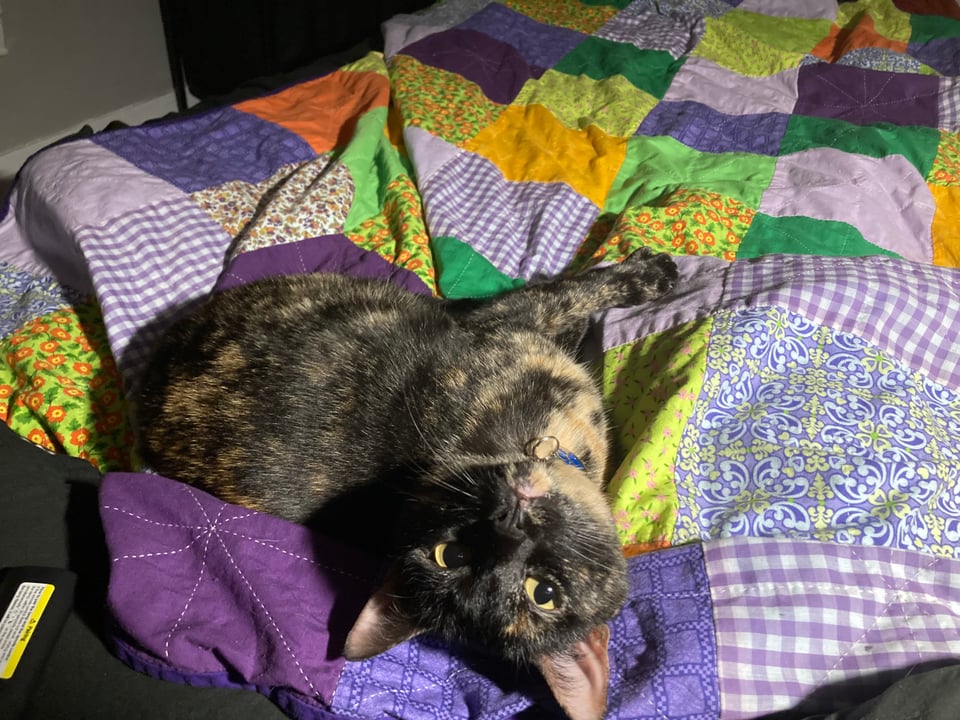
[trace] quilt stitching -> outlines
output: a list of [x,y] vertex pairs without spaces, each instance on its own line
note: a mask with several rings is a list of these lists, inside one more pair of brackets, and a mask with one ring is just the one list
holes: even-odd
[[219,533],[230,535],[245,540],[249,541],[259,546],[267,548],[292,558],[306,562],[310,564],[318,566],[342,576],[351,578],[361,582],[366,582],[367,578],[344,570],[319,561],[315,558],[301,554],[292,552],[270,543],[270,542],[237,532],[220,530]]
[[[857,655],[853,651],[871,632],[858,630],[871,620],[876,622],[903,597],[919,588],[943,589],[957,563],[943,558],[924,558],[901,551],[875,547],[850,547],[769,539],[727,540],[709,544],[705,551],[717,618],[720,688],[732,717],[747,717],[772,712],[809,697],[802,707],[809,714],[830,706],[833,697],[852,702],[876,693],[877,680],[857,673],[866,667],[895,672],[917,655],[900,644],[901,622],[871,639],[871,652]],[[959,631],[954,613],[941,630],[941,617],[908,628],[916,650],[929,659],[947,658]],[[956,589],[930,597],[934,604],[957,608]],[[845,643],[848,668],[835,660],[844,653],[831,651],[837,641]],[[741,674],[750,666],[758,668],[755,677],[747,682]],[[815,679],[821,693],[809,693]],[[863,602],[849,600],[850,595],[871,599]],[[919,578],[936,569],[937,576]],[[841,677],[849,681],[844,685],[837,682]],[[863,622],[864,612],[872,616]],[[841,674],[830,678],[829,671]]]
[[[931,568],[937,563],[937,558],[931,557],[924,566],[917,568],[912,577],[902,579],[899,586],[887,584],[888,589],[892,591],[893,595],[884,607],[877,612],[870,626],[865,626],[860,636],[850,643],[846,650],[837,659],[835,664],[825,672],[823,679],[815,684],[816,687],[821,687],[830,681],[830,677],[833,672],[839,669],[845,658],[849,657],[857,647],[862,645],[869,633],[878,627],[881,616],[885,616],[888,611],[898,603],[907,584],[918,577],[923,570]],[[913,642],[917,645],[917,636],[910,624],[905,624]],[[918,648],[917,664],[922,664],[924,660],[924,652],[922,648]],[[857,550],[853,549],[851,556],[859,560]]]
[[[169,658],[169,654],[170,641],[180,626],[190,606],[194,599],[204,577],[206,569],[207,555],[210,543],[215,533],[211,531],[206,534],[205,541],[200,563],[200,570],[196,580],[177,618],[164,640],[164,656]],[[217,519],[224,509],[223,506],[218,514]]]
[[321,695],[307,674],[296,653],[279,627],[271,614],[264,604],[260,596],[253,587],[245,573],[241,570],[231,552],[218,534],[217,539],[232,566],[245,585],[251,596],[257,604],[272,629],[293,661],[301,676],[316,697]]
[[[894,122],[901,124],[931,125],[936,119],[936,106],[939,101],[939,82],[919,75],[915,83],[926,89],[903,92],[904,83],[901,75],[844,66],[815,65],[804,68],[798,78],[798,98],[796,111],[801,113],[849,119],[853,123]],[[852,88],[852,83],[858,81],[860,88],[860,98]],[[889,111],[895,107],[903,116],[896,116]],[[918,103],[919,100],[933,100],[932,104]],[[844,84],[840,84],[840,78],[844,79]],[[869,79],[880,81],[870,83]],[[846,98],[848,102],[842,102],[842,98]],[[929,116],[932,108],[933,116]]]
[[178,523],[161,522],[148,517],[140,513],[135,513],[113,505],[104,505],[103,509],[124,514],[143,522],[161,527],[170,527],[195,530],[204,530],[205,528],[201,526]]

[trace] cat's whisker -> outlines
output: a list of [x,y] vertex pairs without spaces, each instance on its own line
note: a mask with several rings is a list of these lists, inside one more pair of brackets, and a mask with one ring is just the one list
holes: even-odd
[[447,453],[443,451],[448,448],[451,443],[451,438],[449,435],[445,436],[429,436],[422,426],[417,420],[417,415],[411,405],[411,392],[409,388],[405,388],[402,395],[405,409],[412,426],[423,443],[423,447],[424,451],[432,456],[439,457],[444,457]]
[[431,484],[441,487],[445,489],[462,495],[468,497],[474,497],[473,493],[463,489],[451,483],[439,478],[431,478],[430,480]]
[[479,481],[464,468],[458,468],[455,472],[456,477],[460,478],[462,480],[471,487],[479,487]]

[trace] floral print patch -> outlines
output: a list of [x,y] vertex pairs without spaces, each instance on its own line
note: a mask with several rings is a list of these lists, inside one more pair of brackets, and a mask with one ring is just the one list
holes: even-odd
[[0,336],[6,336],[33,318],[56,309],[83,301],[83,295],[62,286],[52,278],[36,276],[18,269],[6,262],[0,261]]
[[945,186],[955,186],[960,185],[960,134],[940,130],[940,142],[939,142],[933,164],[927,176],[927,182],[934,185]]
[[[465,81],[461,76],[421,63],[412,57],[397,55],[390,66],[393,91],[398,107],[406,125],[420,128],[455,145],[462,145],[495,122],[505,107],[492,102],[476,84]],[[404,98],[415,98],[417,102],[407,102]]]
[[359,227],[348,233],[348,237],[361,248],[375,252],[391,263],[412,271],[436,294],[437,288],[435,265],[425,224],[422,205],[418,191],[409,176],[401,175],[387,185],[384,202],[380,213],[360,223]]
[[725,536],[786,536],[845,543],[889,546],[960,558],[960,451],[955,442],[960,433],[960,396],[905,366],[865,340],[769,306],[715,315],[702,392],[682,438],[676,464],[680,510],[674,542]]
[[510,8],[544,24],[558,26],[589,33],[597,31],[612,17],[618,12],[615,7],[600,5],[589,5],[576,0],[505,0],[504,4]]
[[711,256],[733,261],[740,245],[756,214],[755,210],[733,198],[706,191],[681,189],[662,199],[655,205],[641,205],[629,207],[617,216],[604,215],[599,218],[587,239],[578,251],[577,265],[593,264],[602,260],[613,260],[627,256],[640,247],[648,247],[655,251],[681,255]]
[[102,318],[97,306],[92,303],[59,309],[34,319],[0,342],[0,419],[17,433],[50,451],[59,451],[88,461],[101,471],[130,469],[133,464],[133,437],[127,418],[127,409],[119,372],[109,350]]
[[341,232],[354,197],[354,182],[347,167],[335,159],[333,153],[326,153],[309,161],[283,166],[269,178],[257,184],[235,181],[194,193],[193,200],[233,237],[237,238],[234,254],[261,248]]
[[614,442],[619,454],[626,453],[613,475],[609,486],[617,528],[622,542],[628,546],[655,546],[669,543],[677,516],[678,505],[674,465],[684,426],[691,415],[702,384],[706,361],[706,349],[711,323],[709,319],[677,327],[607,351],[603,360],[603,392],[609,407]]

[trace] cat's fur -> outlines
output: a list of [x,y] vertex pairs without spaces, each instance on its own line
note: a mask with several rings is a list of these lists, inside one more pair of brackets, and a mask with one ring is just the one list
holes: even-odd
[[[194,314],[176,323],[161,341],[141,386],[138,413],[143,458],[157,472],[194,484],[226,500],[310,525],[393,558],[393,571],[358,619],[344,649],[348,658],[368,657],[422,631],[478,645],[512,660],[538,664],[568,714],[584,718],[602,715],[608,676],[605,623],[617,613],[626,597],[625,566],[603,489],[608,446],[602,399],[592,375],[575,360],[574,353],[594,310],[640,303],[667,292],[677,277],[670,258],[640,251],[623,263],[516,290],[488,300],[444,300],[410,294],[389,284],[324,274],[270,278],[215,295]],[[554,588],[554,609],[537,606],[529,581]],[[582,469],[550,453],[556,446],[580,459]],[[455,550],[447,563],[438,547]]]

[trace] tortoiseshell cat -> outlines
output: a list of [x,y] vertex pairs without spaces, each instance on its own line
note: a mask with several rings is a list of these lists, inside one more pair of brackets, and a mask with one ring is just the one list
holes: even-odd
[[445,300],[410,294],[390,284],[327,274],[274,277],[214,295],[198,312],[176,323],[159,344],[141,387],[138,415],[143,458],[155,471],[196,485],[228,501],[307,524],[390,557],[394,563],[383,588],[372,597],[348,636],[344,653],[350,659],[371,657],[420,632],[434,632],[452,641],[472,643],[508,659],[537,664],[564,710],[573,718],[599,718],[604,712],[609,674],[606,624],[620,609],[626,598],[625,565],[604,492],[607,432],[601,395],[591,374],[574,357],[593,311],[637,304],[668,292],[678,276],[671,258],[643,250],[622,263],[519,289],[488,300]]

